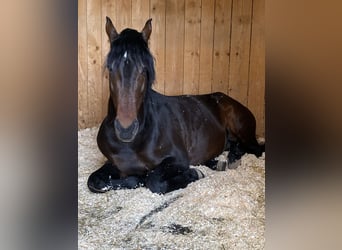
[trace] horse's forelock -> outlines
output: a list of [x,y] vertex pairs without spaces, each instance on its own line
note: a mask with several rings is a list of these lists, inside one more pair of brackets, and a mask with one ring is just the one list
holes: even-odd
[[133,60],[141,65],[147,71],[148,75],[148,84],[150,88],[155,79],[154,59],[149,49],[147,44],[140,33],[134,30],[126,29],[120,33],[119,37],[112,42],[110,51],[107,56],[105,66],[109,69],[117,67],[121,61],[124,57],[126,52]]

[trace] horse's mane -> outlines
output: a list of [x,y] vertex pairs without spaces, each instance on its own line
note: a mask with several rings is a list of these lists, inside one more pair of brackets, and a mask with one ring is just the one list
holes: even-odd
[[135,30],[129,29],[124,29],[120,34],[110,45],[110,51],[107,56],[106,61],[106,66],[110,71],[114,68],[118,66],[122,59],[126,50],[136,64],[140,64],[147,73],[148,81],[147,79],[148,86],[150,89],[155,79],[154,60],[152,55],[149,50],[147,42],[143,39],[142,34]]

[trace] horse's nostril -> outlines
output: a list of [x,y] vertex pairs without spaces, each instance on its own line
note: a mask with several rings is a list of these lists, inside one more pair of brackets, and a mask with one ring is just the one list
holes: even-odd
[[115,129],[120,130],[120,131],[124,129],[120,122],[118,121],[120,120],[115,119],[114,123]]
[[114,123],[115,131],[116,134],[119,139],[124,142],[129,142],[133,141],[138,131],[139,127],[139,123],[137,119],[133,120],[132,124],[130,125],[126,128],[123,127],[118,119],[115,119]]

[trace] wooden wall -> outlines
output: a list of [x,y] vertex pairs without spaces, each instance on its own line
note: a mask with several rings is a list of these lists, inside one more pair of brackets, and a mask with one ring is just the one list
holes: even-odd
[[221,91],[231,96],[250,108],[257,120],[257,135],[264,136],[265,125],[264,120],[265,107],[264,103],[265,85],[265,54],[264,31],[264,16],[265,0],[101,0],[78,0],[78,31],[79,35],[78,48],[78,97],[79,128],[91,127],[99,124],[106,115],[108,92],[108,75],[103,69],[104,59],[109,49],[109,44],[105,29],[105,16],[109,16],[118,31],[130,27],[140,31],[149,17],[153,18],[152,24],[153,28],[150,40],[150,49],[155,58],[155,63],[157,78],[154,88],[161,93],[169,95],[188,94],[197,94]]

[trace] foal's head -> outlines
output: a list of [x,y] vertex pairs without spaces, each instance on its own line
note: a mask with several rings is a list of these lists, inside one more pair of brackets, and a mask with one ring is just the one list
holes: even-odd
[[109,75],[110,93],[113,104],[116,111],[116,116],[114,122],[115,133],[119,139],[124,142],[130,142],[134,140],[139,130],[139,125],[138,114],[143,103],[146,92],[151,86],[155,77],[153,58],[148,48],[148,40],[152,30],[151,19],[148,20],[141,32],[130,29],[125,29],[119,35],[113,25],[111,20],[107,17],[106,24],[106,30],[110,43],[110,51],[107,57],[107,67],[109,71]]

